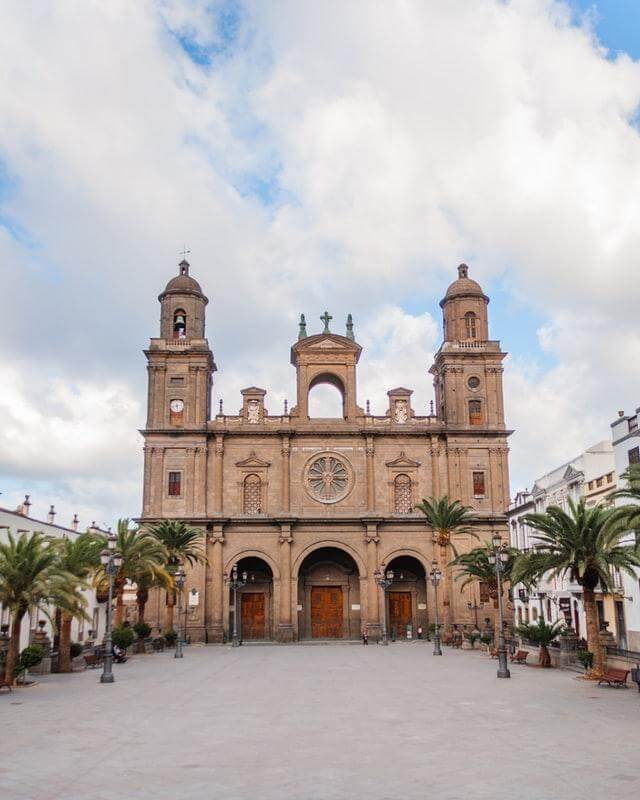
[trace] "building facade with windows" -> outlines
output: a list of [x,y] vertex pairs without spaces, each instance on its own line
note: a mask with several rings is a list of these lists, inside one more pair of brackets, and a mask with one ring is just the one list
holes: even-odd
[[[55,523],[56,511],[51,505],[44,521],[31,516],[32,506],[30,496],[26,495],[23,503],[15,510],[0,508],[0,541],[7,541],[9,531],[15,537],[41,532],[44,536],[73,538],[79,535],[79,521],[76,514],[68,527]],[[87,602],[85,611],[89,619],[73,619],[71,633],[72,641],[83,643],[90,641],[101,641],[104,635],[106,620],[106,603],[99,603],[95,591],[91,587],[83,592]],[[57,617],[55,607],[34,609],[22,622],[20,648],[22,649],[29,644],[37,630],[41,628],[46,632],[55,649],[57,645],[58,630],[55,625]],[[0,624],[10,626],[10,611],[0,605]]]
[[[499,342],[489,339],[486,296],[463,264],[441,303],[444,321],[444,340],[429,371],[436,391],[430,414],[419,414],[413,406],[411,388],[389,389],[387,413],[375,416],[357,402],[357,369],[362,353],[349,315],[343,334],[330,331],[331,318],[325,311],[320,332],[308,332],[304,315],[289,357],[296,374],[296,401],[278,413],[268,409],[266,389],[254,386],[243,389],[238,413],[226,413],[220,404],[213,415],[211,392],[216,365],[205,334],[206,297],[184,261],[159,298],[161,306],[160,334],[145,351],[148,364],[148,416],[144,431],[144,496],[140,523],[144,526],[162,519],[181,519],[206,535],[207,564],[188,569],[184,618],[191,639],[218,642],[228,637],[234,608],[226,578],[235,563],[248,576],[236,608],[242,637],[255,639],[358,638],[365,629],[376,637],[386,611],[389,628],[401,637],[434,620],[433,588],[426,578],[432,559],[443,557],[415,504],[425,497],[446,495],[474,508],[472,527],[483,541],[498,531],[506,535],[506,515],[509,493],[507,436],[502,393],[503,353]],[[317,386],[329,384],[340,392],[342,411],[338,418],[310,417],[309,396]],[[463,595],[456,584],[449,595],[441,599],[441,617],[450,624],[471,622],[471,588]],[[163,627],[161,596],[148,603],[148,622]],[[379,570],[393,570],[394,580],[383,599],[375,578]],[[478,544],[474,538],[461,533],[454,543],[462,552]]]
[[[548,506],[556,505],[568,512],[570,499],[576,503],[583,498],[588,506],[611,502],[610,496],[617,489],[617,476],[613,448],[610,441],[601,441],[586,450],[576,458],[558,467],[535,480],[532,490],[518,492],[508,511],[508,516],[511,545],[525,552],[536,544],[536,533],[526,522],[526,514],[545,512]],[[516,624],[535,621],[542,616],[547,622],[559,620],[572,627],[580,638],[586,636],[586,629],[581,587],[571,582],[569,575],[556,578],[549,576],[527,591],[520,584],[512,588]],[[617,595],[612,596],[599,593],[597,601],[601,622],[609,622],[609,628],[617,637],[619,629],[613,624],[616,610]],[[616,586],[621,586],[621,575],[614,575]]]
[[[614,619],[616,627],[620,632],[617,638],[620,648],[640,652],[640,573],[632,577],[624,573],[620,577],[621,590],[614,609]],[[626,480],[622,477],[631,465],[640,463],[640,431],[638,427],[640,407],[630,416],[619,411],[618,417],[612,424],[612,442],[614,453],[616,470],[619,476],[620,489],[626,487]],[[616,505],[620,506],[632,502],[626,498],[616,498]],[[630,533],[627,542],[632,543],[635,535]]]

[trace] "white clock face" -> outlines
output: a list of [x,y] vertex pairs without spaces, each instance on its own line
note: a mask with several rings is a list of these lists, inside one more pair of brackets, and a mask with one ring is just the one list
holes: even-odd
[[175,413],[179,413],[183,411],[184,405],[183,401],[179,399],[171,400],[170,406],[170,410]]

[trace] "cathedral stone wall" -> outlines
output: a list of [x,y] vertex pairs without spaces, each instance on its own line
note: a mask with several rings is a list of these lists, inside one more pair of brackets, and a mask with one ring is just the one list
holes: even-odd
[[[345,337],[329,331],[329,317],[322,333],[307,336],[304,322],[290,355],[297,375],[297,403],[287,414],[269,415],[266,390],[254,386],[244,390],[238,414],[211,414],[210,388],[216,366],[203,332],[206,299],[182,262],[180,276],[160,295],[164,337],[152,339],[146,354],[149,365],[148,419],[146,429],[142,525],[174,517],[204,531],[208,563],[188,569],[185,619],[191,639],[213,642],[228,640],[233,627],[234,599],[226,580],[235,563],[248,580],[239,590],[235,621],[242,637],[286,641],[302,638],[356,638],[364,632],[378,636],[384,623],[399,636],[412,635],[434,621],[435,596],[427,575],[435,558],[444,569],[450,556],[433,544],[433,533],[415,506],[422,498],[447,496],[473,508],[472,528],[481,541],[497,531],[506,534],[505,514],[508,504],[508,455],[502,391],[502,352],[498,342],[487,340],[486,297],[462,267],[442,302],[446,330],[458,337],[445,339],[430,370],[434,378],[435,406],[431,416],[416,416],[409,388],[390,389],[387,414],[374,416],[357,404],[357,365],[362,352],[348,323]],[[438,596],[439,617],[449,627],[473,622],[467,603],[480,598],[450,579]],[[307,397],[311,388],[319,382],[335,385],[343,393],[343,417],[335,419],[309,419]],[[190,338],[189,317],[179,339],[173,337],[168,321],[175,319],[176,309],[188,309],[200,338]],[[149,603],[150,622],[164,628],[163,603],[158,596]],[[453,539],[458,552],[477,546],[478,539],[458,533]],[[384,594],[375,576],[391,568],[395,578]]]

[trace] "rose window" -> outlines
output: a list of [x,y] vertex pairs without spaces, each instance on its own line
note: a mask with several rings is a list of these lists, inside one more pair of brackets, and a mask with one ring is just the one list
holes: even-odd
[[311,496],[320,501],[326,503],[335,502],[343,498],[347,493],[349,486],[349,474],[345,465],[336,457],[327,455],[316,459],[309,467],[307,473],[307,487]]

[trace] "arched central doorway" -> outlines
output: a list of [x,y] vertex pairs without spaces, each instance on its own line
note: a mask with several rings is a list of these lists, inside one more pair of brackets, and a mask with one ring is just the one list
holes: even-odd
[[336,547],[323,547],[312,552],[302,562],[298,576],[298,627],[300,639],[347,639],[360,637],[361,625],[360,598],[360,578],[356,563],[348,553]]
[[390,637],[399,639],[416,638],[418,626],[426,633],[428,622],[426,580],[425,569],[419,560],[411,556],[404,555],[391,559],[384,570],[393,572],[393,581],[386,591],[387,611],[387,626]]
[[234,600],[233,592],[230,588],[229,607],[230,611],[229,620],[229,633],[233,632],[234,612],[237,613],[238,632],[240,639],[244,641],[257,640],[269,640],[273,638],[273,577],[271,568],[265,561],[258,557],[248,556],[237,561],[239,575],[246,571],[247,575],[247,583],[237,591],[238,610],[233,608]]

